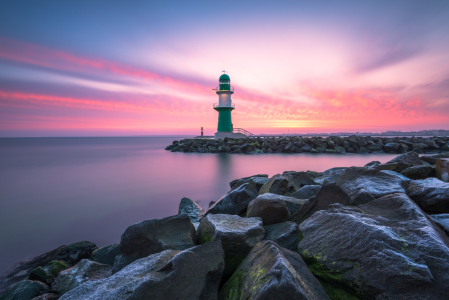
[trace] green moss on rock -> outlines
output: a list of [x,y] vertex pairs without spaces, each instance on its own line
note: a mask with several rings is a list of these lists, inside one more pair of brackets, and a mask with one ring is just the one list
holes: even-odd
[[50,261],[44,268],[51,276],[56,277],[57,277],[60,272],[68,268],[69,267],[65,262],[56,260],[52,260],[54,261]]
[[50,276],[45,269],[40,266],[39,266],[32,271],[28,277],[29,280],[39,281],[45,283],[49,282],[50,278]]

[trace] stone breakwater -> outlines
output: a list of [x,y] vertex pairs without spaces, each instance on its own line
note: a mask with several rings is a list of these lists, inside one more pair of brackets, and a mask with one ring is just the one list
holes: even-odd
[[228,193],[204,209],[188,197],[180,200],[178,214],[161,219],[146,220],[132,225],[124,230],[119,243],[100,248],[90,241],[85,241],[63,246],[26,261],[20,262],[0,277],[0,299],[42,300],[47,299],[73,300],[98,299],[183,299],[187,300],[206,299],[315,299],[447,299],[449,290],[449,184],[434,177],[441,163],[449,153],[420,157],[414,152],[407,152],[384,164],[374,161],[362,167],[338,167],[321,172],[307,171],[303,172],[289,171],[271,177],[261,174],[233,180]]
[[235,154],[239,153],[250,154],[275,153],[300,153],[304,152],[317,153],[391,153],[398,154],[413,151],[417,153],[437,153],[449,151],[449,137],[386,137],[354,136],[345,137],[331,136],[325,138],[319,137],[310,137],[293,136],[277,138],[254,138],[236,139],[226,138],[223,140],[195,139],[184,139],[180,141],[173,141],[172,145],[167,146],[165,149],[174,152],[222,153],[228,153]]

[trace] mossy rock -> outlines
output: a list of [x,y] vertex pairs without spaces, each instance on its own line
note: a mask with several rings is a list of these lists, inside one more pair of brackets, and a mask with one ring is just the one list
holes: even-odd
[[60,272],[70,267],[65,263],[66,262],[55,260],[51,261],[44,267],[44,268],[48,273],[49,274],[54,277],[57,277]]
[[28,277],[29,280],[38,281],[45,283],[47,283],[51,281],[51,276],[45,269],[40,266],[39,266],[32,271]]

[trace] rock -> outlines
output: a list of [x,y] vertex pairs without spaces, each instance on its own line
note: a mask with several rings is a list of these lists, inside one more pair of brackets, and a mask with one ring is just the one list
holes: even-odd
[[300,199],[308,199],[312,197],[317,194],[321,187],[320,185],[305,185],[295,192],[290,195],[292,197]]
[[433,175],[434,170],[432,167],[424,165],[420,165],[422,166],[416,166],[407,168],[400,172],[402,175],[414,180],[420,179],[424,179],[428,177]]
[[319,282],[311,273],[298,253],[293,252],[281,247],[270,241],[263,241],[256,245],[238,269],[220,291],[219,296],[219,300],[262,299],[329,299]]
[[408,188],[407,193],[410,198],[417,203],[419,207],[426,211],[438,212],[443,213],[449,213],[449,183],[446,183],[436,178],[428,178],[421,180],[417,180],[410,182]]
[[436,155],[426,156],[421,156],[420,159],[421,160],[426,162],[430,164],[431,165],[436,165],[438,158],[449,158],[449,152],[444,152]]
[[60,260],[70,265],[73,265],[77,263],[82,259],[91,257],[92,252],[97,249],[96,245],[88,240],[67,245],[62,246],[28,260],[23,261],[16,264],[10,269],[4,272],[0,277],[0,295],[12,287],[16,283],[26,278],[30,275],[31,271],[40,266],[44,266],[54,260]]
[[120,255],[121,254],[120,249],[120,244],[114,244],[100,248],[96,250],[92,253],[92,257],[91,259],[96,262],[103,264],[107,264],[113,266],[116,256]]
[[87,282],[62,296],[59,300],[85,300],[108,299],[127,299],[142,300],[149,299],[156,300],[179,299],[191,300],[200,299],[217,299],[218,290],[224,267],[224,255],[221,243],[217,241],[188,249],[183,251],[167,250],[137,260],[109,278]]
[[167,249],[182,250],[195,246],[195,228],[187,215],[182,214],[161,219],[148,220],[129,226],[121,236],[120,248],[121,254],[117,256],[114,265],[114,273],[120,270],[127,265],[136,260],[147,256],[151,254],[160,252]]
[[314,184],[321,185],[325,184],[325,182],[329,182],[327,183],[333,182],[342,174],[346,171],[347,167],[336,167],[327,170],[323,172],[321,177],[316,177],[318,178],[314,179]]
[[288,221],[289,222],[284,222],[266,226],[264,226],[265,232],[265,236],[264,240],[270,240],[274,242],[280,246],[295,252],[297,251],[298,244],[301,238],[298,225],[294,222]]
[[415,166],[422,165],[422,163],[420,159],[418,154],[415,152],[411,151],[400,155],[389,161],[388,163],[396,163],[399,165],[394,169],[396,172],[400,172],[407,168]]
[[252,249],[257,242],[263,240],[265,233],[261,218],[242,218],[236,215],[218,214],[215,215],[211,214],[202,219],[198,228],[197,235],[197,242],[200,244],[213,241],[221,241],[225,255],[225,265],[224,276],[229,277]]
[[287,188],[289,184],[289,181],[279,174],[276,174],[267,181],[261,188],[257,194],[261,195],[265,193],[272,193],[282,195],[287,191]]
[[399,178],[403,181],[408,185],[408,184],[413,180],[409,178],[404,176],[401,174],[394,171],[386,170],[381,170],[380,172],[392,175],[393,176],[395,176]]
[[250,202],[247,209],[247,218],[254,217],[260,217],[262,220],[264,225],[269,225],[278,223],[286,221],[290,218],[290,212],[285,201],[282,198],[278,197],[277,198],[275,194],[268,193],[260,195],[255,199]]
[[373,161],[369,163],[364,166],[364,168],[375,168],[379,165],[382,164],[378,161]]
[[313,148],[310,150],[310,153],[314,153],[315,154],[320,152],[316,149],[314,148]]
[[197,222],[201,219],[204,214],[204,210],[194,201],[188,198],[183,197],[180,202],[178,212],[178,214],[185,214],[190,217],[191,222]]
[[384,164],[379,164],[374,168],[377,170],[386,170],[391,171],[397,169],[399,165],[398,163],[386,163]]
[[266,174],[259,174],[255,175],[238,179],[236,179],[230,182],[229,184],[232,190],[233,186],[238,183],[238,182],[243,180],[246,184],[246,180],[250,179],[259,178],[268,178],[268,175]]
[[208,206],[209,208],[214,204],[215,204],[216,201],[210,201]]
[[382,147],[384,151],[384,152],[389,153],[397,153],[398,149],[399,149],[400,145],[399,143],[388,143],[386,144]]
[[39,267],[33,270],[28,277],[28,280],[37,281],[47,284],[51,283],[52,279],[50,275],[44,270],[44,268],[39,266]]
[[334,182],[326,182],[325,184],[315,196],[309,199],[291,219],[298,223],[302,222],[313,214],[318,211],[327,209],[331,204],[338,203],[345,205],[353,206],[369,202],[385,195],[395,193],[405,193],[408,184],[398,176],[374,169],[368,169],[361,167],[350,167]]
[[56,300],[60,297],[56,294],[52,293],[47,293],[42,295],[31,299],[32,300]]
[[79,286],[83,283],[87,281],[96,280],[106,278],[112,275],[112,266],[91,261],[87,259],[82,259],[79,263],[72,267],[59,273],[52,285],[52,291],[56,291],[60,296],[75,288]]
[[443,159],[439,158],[436,163],[436,177],[442,181],[445,182],[449,182],[449,159]]
[[310,145],[306,144],[300,148],[305,152],[309,152],[313,149],[312,148]]
[[439,214],[437,215],[431,215],[429,216],[442,231],[447,235],[449,235],[449,214]]
[[302,186],[307,185],[313,185],[314,183],[314,179],[318,177],[317,174],[310,172],[301,172],[289,171],[284,173],[283,172],[282,177],[288,180],[288,184],[287,189],[290,191],[295,191],[301,188]]
[[[303,238],[297,248],[314,275],[319,278],[328,294],[334,299],[350,299],[355,296],[361,299],[446,299],[449,288],[449,240],[405,194],[396,193],[385,196],[354,208],[336,204],[332,205],[329,209],[318,212],[301,224],[300,228]],[[349,297],[343,298],[343,293]]]
[[367,169],[360,167],[350,167],[336,180],[336,184],[340,186],[344,192],[348,194],[355,205],[366,203],[361,199],[357,199],[362,191],[362,190],[376,198],[378,198],[391,193],[404,193],[407,186],[405,182],[398,177],[373,169]]
[[257,197],[257,192],[253,185],[249,183],[245,183],[220,199],[208,209],[204,215],[205,216],[209,214],[232,214],[239,215],[245,213],[249,202]]
[[47,285],[38,281],[24,280],[17,283],[10,289],[4,294],[0,298],[0,300],[29,300],[36,297],[47,293],[49,289]]
[[382,149],[382,145],[380,144],[373,144],[371,145],[370,145],[366,147],[368,150],[375,151],[381,151]]

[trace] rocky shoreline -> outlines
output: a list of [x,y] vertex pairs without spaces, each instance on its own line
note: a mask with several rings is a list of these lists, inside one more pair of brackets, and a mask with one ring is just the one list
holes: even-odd
[[418,153],[425,153],[429,154],[449,151],[449,137],[382,137],[360,136],[353,135],[348,137],[330,136],[325,138],[319,137],[308,137],[294,136],[275,138],[253,138],[237,139],[225,138],[224,140],[200,139],[185,139],[178,141],[173,141],[172,145],[168,146],[164,149],[173,152],[221,153],[227,153],[236,154],[240,153],[249,154],[276,153],[300,153],[304,152],[317,153],[388,153],[399,154],[411,151]]
[[449,180],[449,152],[421,157],[415,152],[407,152],[384,164],[374,161],[362,167],[339,167],[320,172],[309,171],[303,172],[289,171],[269,177],[263,174],[232,180],[228,194],[211,203],[206,211],[190,198],[181,198],[178,214],[161,219],[146,220],[130,226],[122,233],[120,243],[98,248],[93,242],[84,241],[60,247],[29,260],[20,262],[0,276],[0,300],[20,300],[140,299],[367,299],[446,299],[449,292]]

